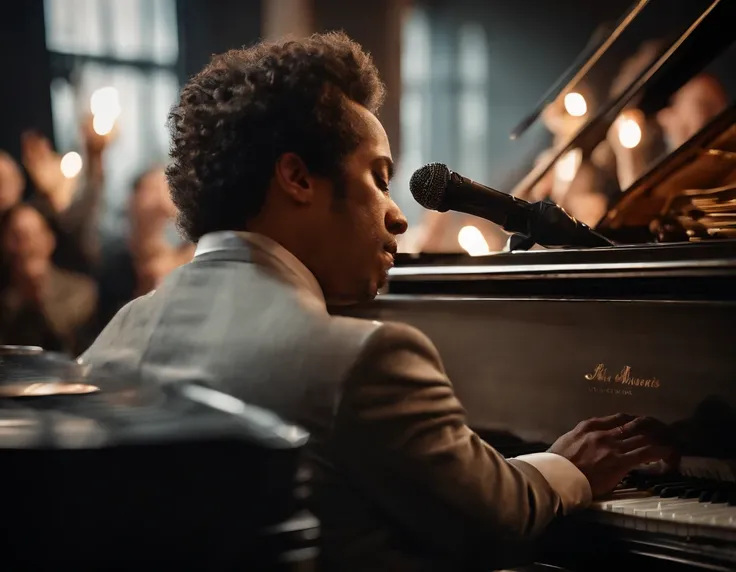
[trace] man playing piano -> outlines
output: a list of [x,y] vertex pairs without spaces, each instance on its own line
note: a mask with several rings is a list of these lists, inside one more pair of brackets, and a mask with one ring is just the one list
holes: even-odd
[[312,509],[321,521],[323,568],[343,571],[492,569],[527,557],[524,547],[556,517],[585,506],[593,496],[611,491],[627,472],[641,463],[659,460],[668,452],[647,432],[648,422],[623,415],[586,421],[558,440],[548,452],[506,460],[471,431],[435,348],[422,333],[406,325],[329,316],[325,303],[346,304],[373,299],[386,279],[400,235],[408,224],[388,192],[393,163],[386,134],[376,115],[385,94],[375,66],[358,45],[339,32],[302,40],[266,43],[220,55],[186,85],[170,117],[172,162],[167,174],[183,231],[198,245],[194,261],[172,272],[156,291],[124,306],[82,358],[93,366],[119,372],[132,372],[159,383],[199,380],[303,425],[312,433],[309,463],[313,473]]

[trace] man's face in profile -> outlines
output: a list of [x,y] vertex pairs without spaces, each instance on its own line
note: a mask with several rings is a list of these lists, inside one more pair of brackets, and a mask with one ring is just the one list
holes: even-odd
[[320,210],[320,232],[325,234],[324,243],[330,246],[315,256],[309,266],[321,285],[328,302],[335,304],[351,303],[372,299],[385,283],[397,249],[396,236],[406,231],[407,220],[389,194],[389,181],[393,173],[393,164],[387,135],[379,120],[366,109],[350,102],[351,112],[356,114],[353,124],[360,132],[361,143],[345,160],[340,188],[333,184],[329,192],[329,200],[316,205]]

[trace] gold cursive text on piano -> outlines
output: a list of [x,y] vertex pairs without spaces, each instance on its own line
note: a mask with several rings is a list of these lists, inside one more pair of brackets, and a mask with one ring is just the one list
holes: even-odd
[[614,375],[610,374],[605,364],[600,363],[596,366],[592,372],[585,375],[585,379],[592,382],[613,383],[619,384],[623,386],[639,387],[657,389],[661,387],[661,383],[659,379],[655,377],[647,378],[633,376],[631,366],[624,366],[619,372]]

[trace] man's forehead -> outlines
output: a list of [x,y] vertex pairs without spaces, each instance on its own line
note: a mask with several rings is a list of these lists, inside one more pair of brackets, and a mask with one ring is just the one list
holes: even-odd
[[362,141],[361,147],[365,150],[370,151],[377,156],[391,157],[390,145],[388,139],[385,129],[378,118],[366,108],[353,102],[349,102],[354,112],[354,128],[360,133]]

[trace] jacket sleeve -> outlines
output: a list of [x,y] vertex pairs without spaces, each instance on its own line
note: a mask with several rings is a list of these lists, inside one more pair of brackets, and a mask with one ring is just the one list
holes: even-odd
[[467,426],[464,411],[444,370],[437,350],[424,334],[407,325],[387,323],[374,332],[345,381],[343,393],[337,412],[333,434],[339,456],[354,482],[392,519],[427,550],[457,562],[492,568],[524,560],[530,541],[565,509],[562,497],[535,466],[520,459],[509,461],[487,444]]

